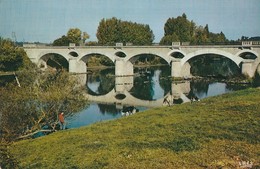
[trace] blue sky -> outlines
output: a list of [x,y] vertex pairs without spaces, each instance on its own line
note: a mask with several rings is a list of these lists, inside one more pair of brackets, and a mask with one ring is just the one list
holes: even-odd
[[76,27],[88,33],[91,41],[96,41],[96,33],[98,25],[102,18],[108,18],[115,17],[122,20],[135,22],[145,24],[149,24],[155,36],[155,42],[159,42],[164,33],[164,25],[168,18],[180,16],[185,12],[188,19],[193,21],[198,25],[204,26],[208,23],[210,32],[218,33],[223,32],[229,40],[236,40],[242,36],[260,36],[260,0],[0,0],[0,36],[6,38],[12,38],[12,32],[15,32],[18,41],[41,42],[49,43],[67,33],[68,29]]

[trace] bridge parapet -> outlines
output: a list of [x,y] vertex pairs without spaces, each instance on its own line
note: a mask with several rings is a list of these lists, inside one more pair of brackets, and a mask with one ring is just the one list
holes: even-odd
[[252,45],[260,45],[260,41],[252,41]]
[[251,46],[252,45],[252,41],[242,41],[242,46]]
[[174,47],[178,47],[182,45],[181,44],[180,42],[172,42],[172,46]]
[[37,47],[37,45],[35,44],[23,44],[23,47],[26,48]]
[[260,45],[260,41],[242,41],[242,46],[249,46]]

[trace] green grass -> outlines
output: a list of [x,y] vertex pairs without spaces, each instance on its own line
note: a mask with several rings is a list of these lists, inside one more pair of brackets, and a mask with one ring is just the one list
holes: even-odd
[[32,140],[27,140],[16,142],[10,147],[10,151],[15,158],[20,162],[21,168],[111,168],[159,168],[237,168],[240,161],[252,161],[255,167],[259,166],[260,158],[260,89],[249,89],[211,98],[192,104],[189,103],[168,107],[157,108],[126,117],[115,120],[97,123],[86,127],[57,132],[50,135]]

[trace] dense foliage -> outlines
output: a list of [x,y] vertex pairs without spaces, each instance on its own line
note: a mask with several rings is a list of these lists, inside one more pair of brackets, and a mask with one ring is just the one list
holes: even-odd
[[65,111],[66,115],[78,109],[82,108],[82,104],[83,96],[81,91],[79,87],[75,87],[74,85],[77,84],[76,80],[69,76],[69,74],[65,72],[39,73],[27,72],[23,72],[18,74],[19,80],[20,78],[21,87],[17,87],[15,84],[11,84],[4,88],[0,88],[1,96],[0,95],[1,104],[0,111],[2,112],[1,123],[0,125],[2,134],[3,137],[8,140],[12,140],[22,135],[34,132],[41,129],[43,126],[48,125],[51,129],[55,129],[55,127],[57,120],[57,115],[60,110]]
[[[7,76],[1,76],[1,81],[9,81],[5,85],[0,87],[0,128],[1,138],[8,140],[12,140],[23,134],[32,132],[39,129],[48,123],[51,124],[57,120],[56,116],[59,110],[70,112],[80,107],[81,100],[84,100],[80,87],[76,78],[72,77],[66,72],[61,70],[42,73],[36,67],[29,59],[23,49],[15,46],[10,40],[0,39],[1,44],[0,49],[1,71],[16,71],[17,82],[13,75]],[[11,81],[7,80],[12,77]]]
[[25,52],[22,48],[16,47],[13,42],[7,39],[2,39],[0,36],[0,71],[17,71],[23,69],[27,69],[34,66],[31,62],[27,56]]
[[99,45],[114,45],[117,43],[122,43],[124,44],[129,43],[135,45],[151,45],[154,39],[154,36],[152,31],[149,26],[149,25],[140,24],[126,21],[121,21],[121,20],[114,17],[110,19],[102,19],[99,24],[96,35],[98,40]]
[[30,61],[23,49],[16,47],[10,40],[0,39],[0,66],[0,71],[16,71],[17,82],[15,79],[14,75],[5,76],[1,75],[0,78],[0,146],[0,167],[7,168],[13,168],[17,165],[16,160],[12,158],[6,149],[9,144],[9,142],[25,136],[32,136],[33,134],[46,127],[52,131],[56,130],[57,122],[57,115],[60,110],[64,111],[67,116],[77,111],[87,104],[79,83],[79,81],[64,71],[41,72]]
[[8,142],[21,138],[27,138],[36,136],[43,129],[47,129],[50,133],[58,129],[58,121],[57,116],[60,111],[64,111],[66,116],[69,116],[72,112],[76,112],[82,109],[86,105],[86,101],[84,97],[81,89],[77,84],[77,80],[70,76],[67,72],[37,73],[34,71],[24,71],[17,74],[21,85],[19,88],[16,84],[10,84],[5,87],[0,87],[0,127],[0,145],[1,143],[0,152],[0,163],[4,168],[7,167],[13,168],[17,165],[16,161],[9,153],[6,149]]
[[161,39],[160,44],[163,45],[169,45],[173,42],[189,42],[192,44],[213,43],[222,43],[227,41],[226,37],[225,36],[222,32],[220,33],[213,33],[209,31],[208,24],[204,27],[200,26],[196,26],[196,25],[193,21],[189,21],[187,18],[186,14],[181,15],[183,16],[179,16],[176,18],[169,18],[166,22],[164,26],[164,37]]
[[82,32],[79,28],[72,28],[70,29],[69,29],[66,36],[64,35],[61,37],[55,40],[54,39],[53,45],[56,46],[68,46],[70,42],[71,43],[75,43],[78,47],[78,45],[83,45],[85,42],[87,38],[88,40],[89,36],[86,32]]
[[87,65],[89,69],[89,67],[102,66],[115,66],[112,60],[107,57],[102,55],[96,55],[98,54],[94,55],[93,55],[89,57],[88,58]]

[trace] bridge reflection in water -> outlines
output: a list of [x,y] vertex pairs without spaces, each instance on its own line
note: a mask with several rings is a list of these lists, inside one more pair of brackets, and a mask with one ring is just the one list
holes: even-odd
[[[122,109],[125,106],[138,106],[150,108],[164,106],[169,106],[173,105],[192,101],[196,98],[201,99],[208,96],[208,95],[212,96],[228,92],[229,90],[233,90],[232,87],[228,86],[224,83],[213,83],[197,81],[198,82],[190,81],[172,82],[167,73],[167,69],[160,68],[156,68],[150,69],[151,74],[147,75],[142,75],[139,70],[136,76],[124,76],[120,77],[111,75],[109,78],[107,74],[102,76],[96,76],[98,73],[94,76],[88,79],[86,74],[79,75],[82,80],[82,85],[86,85],[87,89],[86,96],[90,102],[100,103],[105,104],[114,104],[118,109]],[[105,86],[107,90],[101,92],[96,89]],[[210,87],[211,86],[216,89],[211,90]]]
[[182,100],[182,102],[187,102],[191,100],[188,97],[188,96],[190,92],[190,83],[189,81],[185,81],[180,83],[172,83],[171,86],[171,90],[166,94],[160,98],[149,100],[143,100],[132,95],[131,89],[134,87],[134,76],[126,76],[124,77],[115,77],[115,87],[111,91],[106,94],[102,95],[96,95],[86,94],[86,98],[87,97],[89,101],[99,103],[112,104],[116,104],[117,108],[122,109],[124,105],[125,106],[138,106],[150,108],[157,107],[165,105],[172,105],[174,104],[174,100]]

